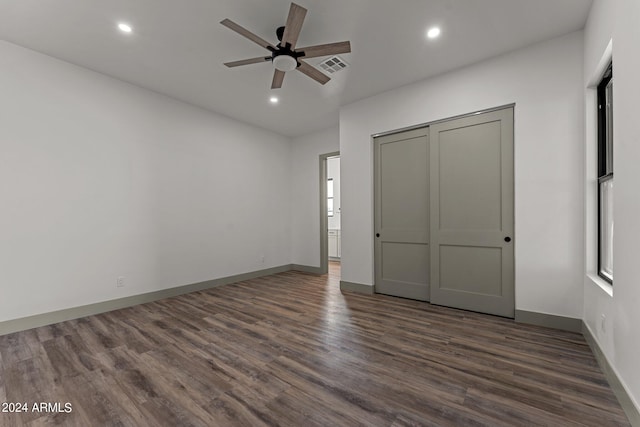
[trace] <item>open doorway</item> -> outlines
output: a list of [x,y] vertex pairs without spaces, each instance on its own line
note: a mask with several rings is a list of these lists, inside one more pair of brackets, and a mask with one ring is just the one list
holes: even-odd
[[328,228],[327,238],[328,242],[328,251],[329,271],[334,267],[340,263],[341,251],[341,214],[340,191],[340,157],[336,156],[327,158],[327,206]]
[[340,159],[339,152],[320,155],[320,218],[321,266],[322,274],[329,273],[330,276],[337,276],[339,280],[340,270],[341,248],[341,213],[340,190]]

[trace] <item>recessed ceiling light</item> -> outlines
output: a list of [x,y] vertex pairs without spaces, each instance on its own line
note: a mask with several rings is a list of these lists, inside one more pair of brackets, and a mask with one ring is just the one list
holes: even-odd
[[271,97],[270,99],[270,102],[273,104],[277,104],[279,100],[278,99],[278,98],[274,96],[275,97]]
[[124,23],[120,23],[119,22],[118,27],[122,32],[127,33],[131,33],[132,31],[132,27],[129,25]]
[[427,32],[427,37],[430,39],[434,39],[438,37],[441,33],[441,31],[439,27],[431,27]]

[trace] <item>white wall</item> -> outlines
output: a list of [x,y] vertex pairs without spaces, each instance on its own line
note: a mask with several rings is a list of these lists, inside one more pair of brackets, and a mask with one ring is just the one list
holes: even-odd
[[516,309],[578,318],[582,316],[583,207],[583,171],[584,93],[582,84],[583,41],[582,32],[577,32],[434,78],[396,89],[341,108],[340,116],[340,146],[342,166],[342,280],[368,285],[373,283],[373,134],[507,104],[515,103],[515,209]]
[[339,151],[339,131],[337,127],[295,138],[292,143],[292,221],[291,225],[292,233],[292,264],[316,267],[320,267],[320,230],[319,159],[320,155]]
[[[584,320],[640,411],[640,370],[637,365],[640,358],[640,292],[638,261],[640,257],[640,200],[638,186],[640,182],[640,127],[638,101],[640,97],[640,58],[637,51],[640,44],[640,3],[636,0],[595,0],[585,30],[585,42],[584,85],[587,95],[586,114],[586,205],[587,265],[584,281]],[[596,184],[595,91],[587,86],[598,79],[601,70],[600,61],[610,40],[613,46],[614,82],[614,222],[615,226],[614,245],[614,285],[612,289],[598,279],[596,274],[597,238],[595,231],[597,214]],[[607,317],[603,326],[601,322],[603,313]]]
[[333,179],[334,193],[334,216],[328,218],[328,229],[333,230],[339,230],[341,226],[340,220],[341,214],[341,204],[340,181],[340,157],[332,158],[327,160],[327,179]]
[[[290,263],[290,201],[291,139],[264,131],[5,42],[0,42],[0,223],[0,321],[93,303]],[[116,288],[116,276],[126,277],[126,287]]]

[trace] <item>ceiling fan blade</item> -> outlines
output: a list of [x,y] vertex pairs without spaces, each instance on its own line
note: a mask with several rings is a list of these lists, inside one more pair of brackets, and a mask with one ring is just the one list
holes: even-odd
[[351,51],[350,41],[339,42],[319,45],[296,49],[296,52],[304,52],[304,58],[311,58],[339,54],[352,52]]
[[234,67],[252,64],[266,62],[271,60],[271,57],[257,57],[255,58],[247,59],[224,63],[227,67]]
[[323,85],[330,81],[331,79],[319,70],[303,61],[298,61],[302,64],[296,69]]
[[276,89],[281,88],[285,74],[285,72],[280,70],[276,69],[273,77],[271,89]]
[[304,21],[307,11],[308,10],[294,3],[291,4],[281,43],[282,47],[287,43],[291,44],[291,49],[294,49]]
[[270,50],[274,50],[275,48],[274,46],[265,40],[251,32],[239,25],[228,19],[225,19],[219,23],[245,37],[263,47]]

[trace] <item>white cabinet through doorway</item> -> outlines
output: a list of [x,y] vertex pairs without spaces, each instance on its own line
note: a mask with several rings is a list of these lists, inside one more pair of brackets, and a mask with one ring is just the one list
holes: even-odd
[[330,229],[328,232],[328,256],[331,258],[340,258],[341,254],[340,246],[340,230]]

